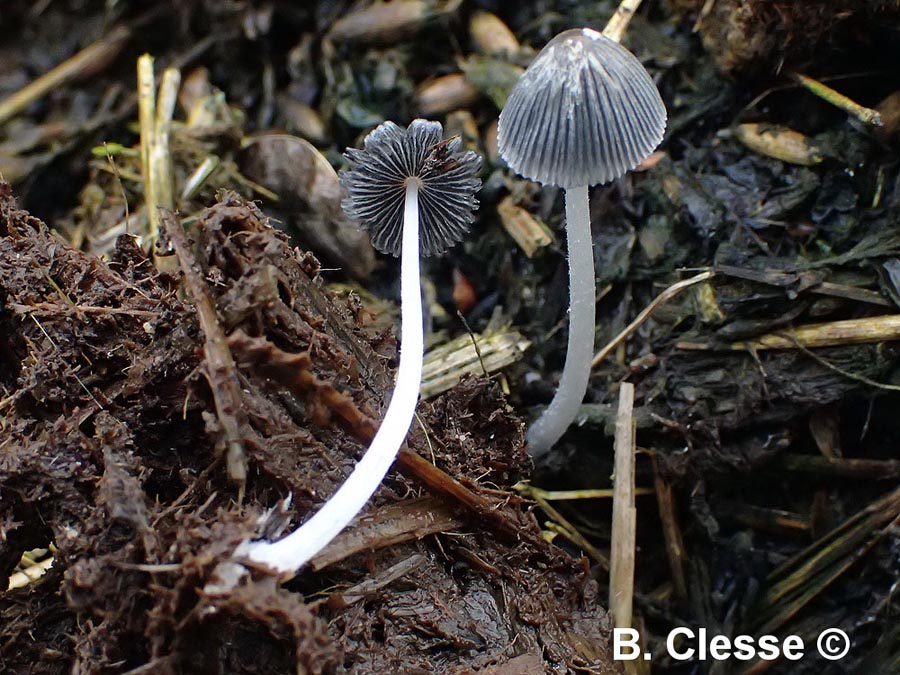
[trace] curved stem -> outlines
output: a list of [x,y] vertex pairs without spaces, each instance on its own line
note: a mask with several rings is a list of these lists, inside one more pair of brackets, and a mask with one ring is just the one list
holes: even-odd
[[595,276],[590,223],[588,186],[568,188],[565,195],[570,297],[568,347],[565,364],[556,394],[548,407],[527,431],[527,439],[532,456],[540,456],[549,450],[560,438],[575,418],[585,394],[590,375],[594,343],[595,319]]
[[401,256],[401,337],[400,360],[394,390],[382,423],[364,455],[338,490],[309,520],[288,536],[274,543],[260,541],[243,543],[235,552],[235,557],[243,557],[264,564],[282,573],[297,570],[310,560],[353,520],[379,486],[393,463],[410,427],[418,398],[421,380],[424,349],[423,320],[420,286],[418,183],[412,179],[407,186]]

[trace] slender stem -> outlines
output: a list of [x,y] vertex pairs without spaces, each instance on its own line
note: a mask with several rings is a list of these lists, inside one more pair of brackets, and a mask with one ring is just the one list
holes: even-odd
[[564,368],[556,394],[548,407],[527,431],[527,439],[532,456],[540,456],[549,450],[560,438],[575,418],[585,394],[590,374],[594,343],[595,317],[595,279],[589,209],[588,186],[567,188],[565,195],[570,297],[568,348]]
[[291,534],[277,542],[246,542],[236,549],[235,555],[265,564],[282,573],[295,571],[310,560],[353,520],[379,486],[393,463],[410,427],[419,395],[424,349],[423,322],[420,285],[418,183],[412,179],[407,186],[401,256],[401,340],[400,359],[394,390],[383,421],[370,446],[344,483],[316,514]]

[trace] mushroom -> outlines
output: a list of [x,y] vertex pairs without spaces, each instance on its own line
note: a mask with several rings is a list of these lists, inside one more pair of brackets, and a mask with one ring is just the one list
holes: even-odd
[[595,313],[595,283],[588,192],[589,186],[612,181],[635,167],[662,142],[666,121],[666,110],[655,84],[638,59],[618,42],[588,28],[567,30],[554,37],[540,52],[513,89],[499,119],[498,145],[501,156],[514,171],[533,181],[564,188],[570,288],[569,330],[566,360],[558,389],[549,406],[528,429],[527,438],[531,455],[538,456],[551,449],[574,420],[587,388],[594,345]]
[[372,442],[345,482],[318,512],[288,536],[276,542],[243,542],[234,555],[264,564],[282,573],[295,571],[311,559],[351,522],[382,482],[409,430],[419,395],[424,351],[419,255],[440,254],[466,236],[478,204],[474,195],[481,183],[477,175],[482,161],[474,151],[460,152],[460,138],[442,139],[442,124],[417,118],[405,129],[389,121],[380,125],[365,138],[363,150],[348,149],[345,156],[351,167],[339,175],[346,195],[343,201],[344,210],[370,233],[374,247],[401,258],[401,350],[395,385],[385,416]]

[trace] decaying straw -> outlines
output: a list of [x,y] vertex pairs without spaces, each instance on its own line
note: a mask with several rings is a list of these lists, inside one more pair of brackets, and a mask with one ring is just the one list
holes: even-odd
[[544,529],[553,534],[547,539],[552,540],[553,536],[560,535],[582,550],[592,560],[606,570],[610,569],[610,560],[584,537],[576,527],[556,509],[545,500],[539,497],[535,497],[535,501],[551,520],[544,523]]
[[814,324],[784,330],[764,335],[754,340],[737,342],[719,346],[713,343],[685,342],[676,343],[678,348],[688,350],[715,350],[719,349],[737,351],[747,350],[796,349],[808,349],[844,345],[851,345],[900,340],[900,315],[884,315],[877,317],[861,318]]
[[683,600],[687,598],[687,584],[685,572],[685,560],[687,556],[683,541],[682,531],[676,513],[676,507],[674,493],[672,486],[660,473],[655,454],[652,458],[652,464],[655,477],[655,487],[658,509],[663,528],[663,533],[666,545],[666,552],[671,572],[676,597]]
[[4,123],[53,90],[98,69],[98,65],[112,62],[120,52],[126,41],[132,35],[132,30],[125,26],[116,27],[106,35],[77,53],[73,56],[0,102],[0,124]]
[[677,282],[673,284],[658,295],[645,309],[641,311],[635,319],[611,341],[593,357],[591,364],[592,368],[596,367],[626,339],[648,320],[657,309],[679,294],[685,289],[713,278],[714,272],[706,271],[688,279]]
[[531,343],[518,332],[505,329],[496,329],[473,335],[464,334],[449,342],[430,350],[425,356],[420,394],[423,399],[427,399],[447,391],[457,384],[464,374],[490,374],[498,371],[521,359]]
[[823,83],[800,73],[793,73],[794,78],[804,87],[815,95],[838,108],[843,110],[855,118],[866,124],[873,126],[882,126],[883,122],[880,113],[876,110],[863,106]]
[[[549,502],[592,499],[610,499],[614,497],[614,490],[609,488],[562,490],[546,490],[529,484],[525,482],[520,482],[512,487],[524,496],[534,499],[541,499]],[[635,488],[635,496],[654,494],[654,490],[650,488]]]
[[609,607],[617,628],[630,628],[632,624],[632,606],[634,590],[635,547],[636,535],[636,519],[634,473],[636,444],[633,414],[634,404],[634,385],[625,381],[620,386],[619,402],[615,438],[615,466],[611,545]]
[[55,558],[52,552],[45,549],[24,553],[17,571],[10,575],[7,590],[11,590],[27,586],[41,577],[54,565]]
[[784,563],[769,576],[768,585],[756,610],[751,615],[754,621],[751,627],[757,634],[776,633],[799,612],[873,548],[880,539],[897,527],[900,522],[900,490],[895,490],[851,517],[836,528]]
[[603,35],[617,42],[620,42],[634,14],[640,6],[642,0],[622,0],[602,32]]
[[145,202],[148,222],[148,239],[151,244],[158,238],[161,224],[160,208],[171,210],[175,207],[173,194],[172,163],[169,145],[171,125],[181,79],[180,72],[176,69],[170,68],[164,71],[157,98],[154,88],[154,69],[152,56],[145,54],[138,59],[137,68],[139,118],[141,139],[140,143]]
[[528,258],[532,258],[541,250],[553,242],[553,237],[548,227],[528,211],[514,203],[513,197],[508,195],[498,203],[497,208],[498,214],[505,231],[512,237]]

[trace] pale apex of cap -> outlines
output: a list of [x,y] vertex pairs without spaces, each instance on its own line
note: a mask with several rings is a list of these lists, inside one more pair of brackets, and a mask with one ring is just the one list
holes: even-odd
[[341,204],[347,214],[360,222],[361,227],[370,233],[373,245],[382,252],[400,256],[407,180],[418,179],[420,251],[425,255],[439,254],[462,239],[468,232],[478,205],[475,194],[482,183],[477,176],[482,159],[473,151],[460,151],[461,140],[457,137],[443,140],[441,123],[416,119],[405,129],[389,121],[380,125],[365,137],[364,150],[348,149],[344,155],[351,167],[340,172],[340,182],[346,194]]
[[552,39],[537,56],[515,86],[500,116],[498,139],[500,154],[512,169],[528,179],[565,188],[606,183],[634,168],[662,142],[666,121],[666,110],[656,86],[638,59],[620,44],[591,29],[573,29],[561,33]]

